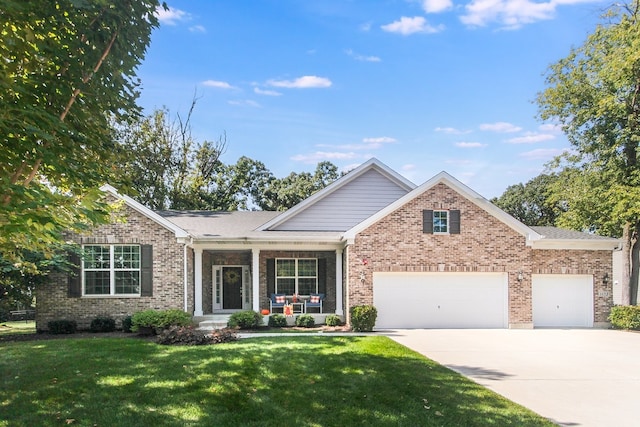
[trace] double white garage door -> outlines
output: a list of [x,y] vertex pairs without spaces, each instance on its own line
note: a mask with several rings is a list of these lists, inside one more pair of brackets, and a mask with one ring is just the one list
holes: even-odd
[[[374,305],[378,311],[376,329],[393,328],[508,328],[508,277],[506,273],[374,273],[373,288]],[[534,326],[568,326],[589,327],[593,325],[593,276],[545,275],[534,275],[532,282]]]

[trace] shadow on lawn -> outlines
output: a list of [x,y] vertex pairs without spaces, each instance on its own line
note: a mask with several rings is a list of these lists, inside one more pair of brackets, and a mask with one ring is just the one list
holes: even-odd
[[34,343],[17,343],[3,348],[4,359],[0,360],[0,375],[5,396],[0,417],[11,425],[59,425],[67,420],[76,425],[321,426],[367,425],[385,426],[474,425],[544,425],[535,415],[401,346],[384,337],[324,337],[255,338],[230,344],[196,347],[169,347],[128,339],[42,341]]

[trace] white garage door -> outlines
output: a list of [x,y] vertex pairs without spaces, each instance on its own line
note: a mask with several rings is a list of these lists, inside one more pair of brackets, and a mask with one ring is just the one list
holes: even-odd
[[593,327],[593,275],[537,275],[533,274],[532,278],[533,322],[535,327]]
[[507,303],[507,291],[508,283],[506,273],[373,273],[373,302],[378,311],[376,329],[388,328],[505,328],[508,322]]

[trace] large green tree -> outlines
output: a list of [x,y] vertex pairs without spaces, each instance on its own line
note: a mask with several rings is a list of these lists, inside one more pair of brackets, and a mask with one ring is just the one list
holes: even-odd
[[490,201],[520,221],[530,226],[554,226],[557,218],[561,211],[561,207],[549,199],[549,191],[553,183],[557,180],[557,176],[553,174],[542,174],[523,184],[521,183],[509,186],[500,197],[493,199]]
[[118,148],[111,135],[110,119],[124,120],[138,112],[136,67],[141,63],[150,40],[151,30],[159,24],[154,14],[159,5],[158,0],[3,0],[0,11],[0,256],[17,267],[27,266],[36,267],[22,255],[34,251],[51,257],[63,230],[77,230],[108,218],[108,208],[101,201],[97,188],[104,182],[115,178]]
[[637,303],[637,295],[632,295],[632,267],[638,260],[633,258],[633,248],[637,247],[640,230],[640,168],[638,156],[640,136],[640,0],[634,0],[627,4],[614,6],[605,15],[602,22],[581,46],[572,49],[568,56],[551,65],[546,78],[547,88],[537,96],[540,118],[560,123],[576,154],[568,158],[569,162],[559,197],[566,203],[567,213],[562,215],[560,220],[577,228],[587,229],[597,233],[612,233],[622,237],[624,265],[623,272],[623,303]]

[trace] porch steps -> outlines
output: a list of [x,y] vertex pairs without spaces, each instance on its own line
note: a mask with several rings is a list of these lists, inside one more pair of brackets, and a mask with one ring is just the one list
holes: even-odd
[[194,317],[193,321],[199,325],[197,329],[204,330],[208,330],[221,329],[226,327],[231,314],[218,314],[216,315],[207,315],[198,317]]

